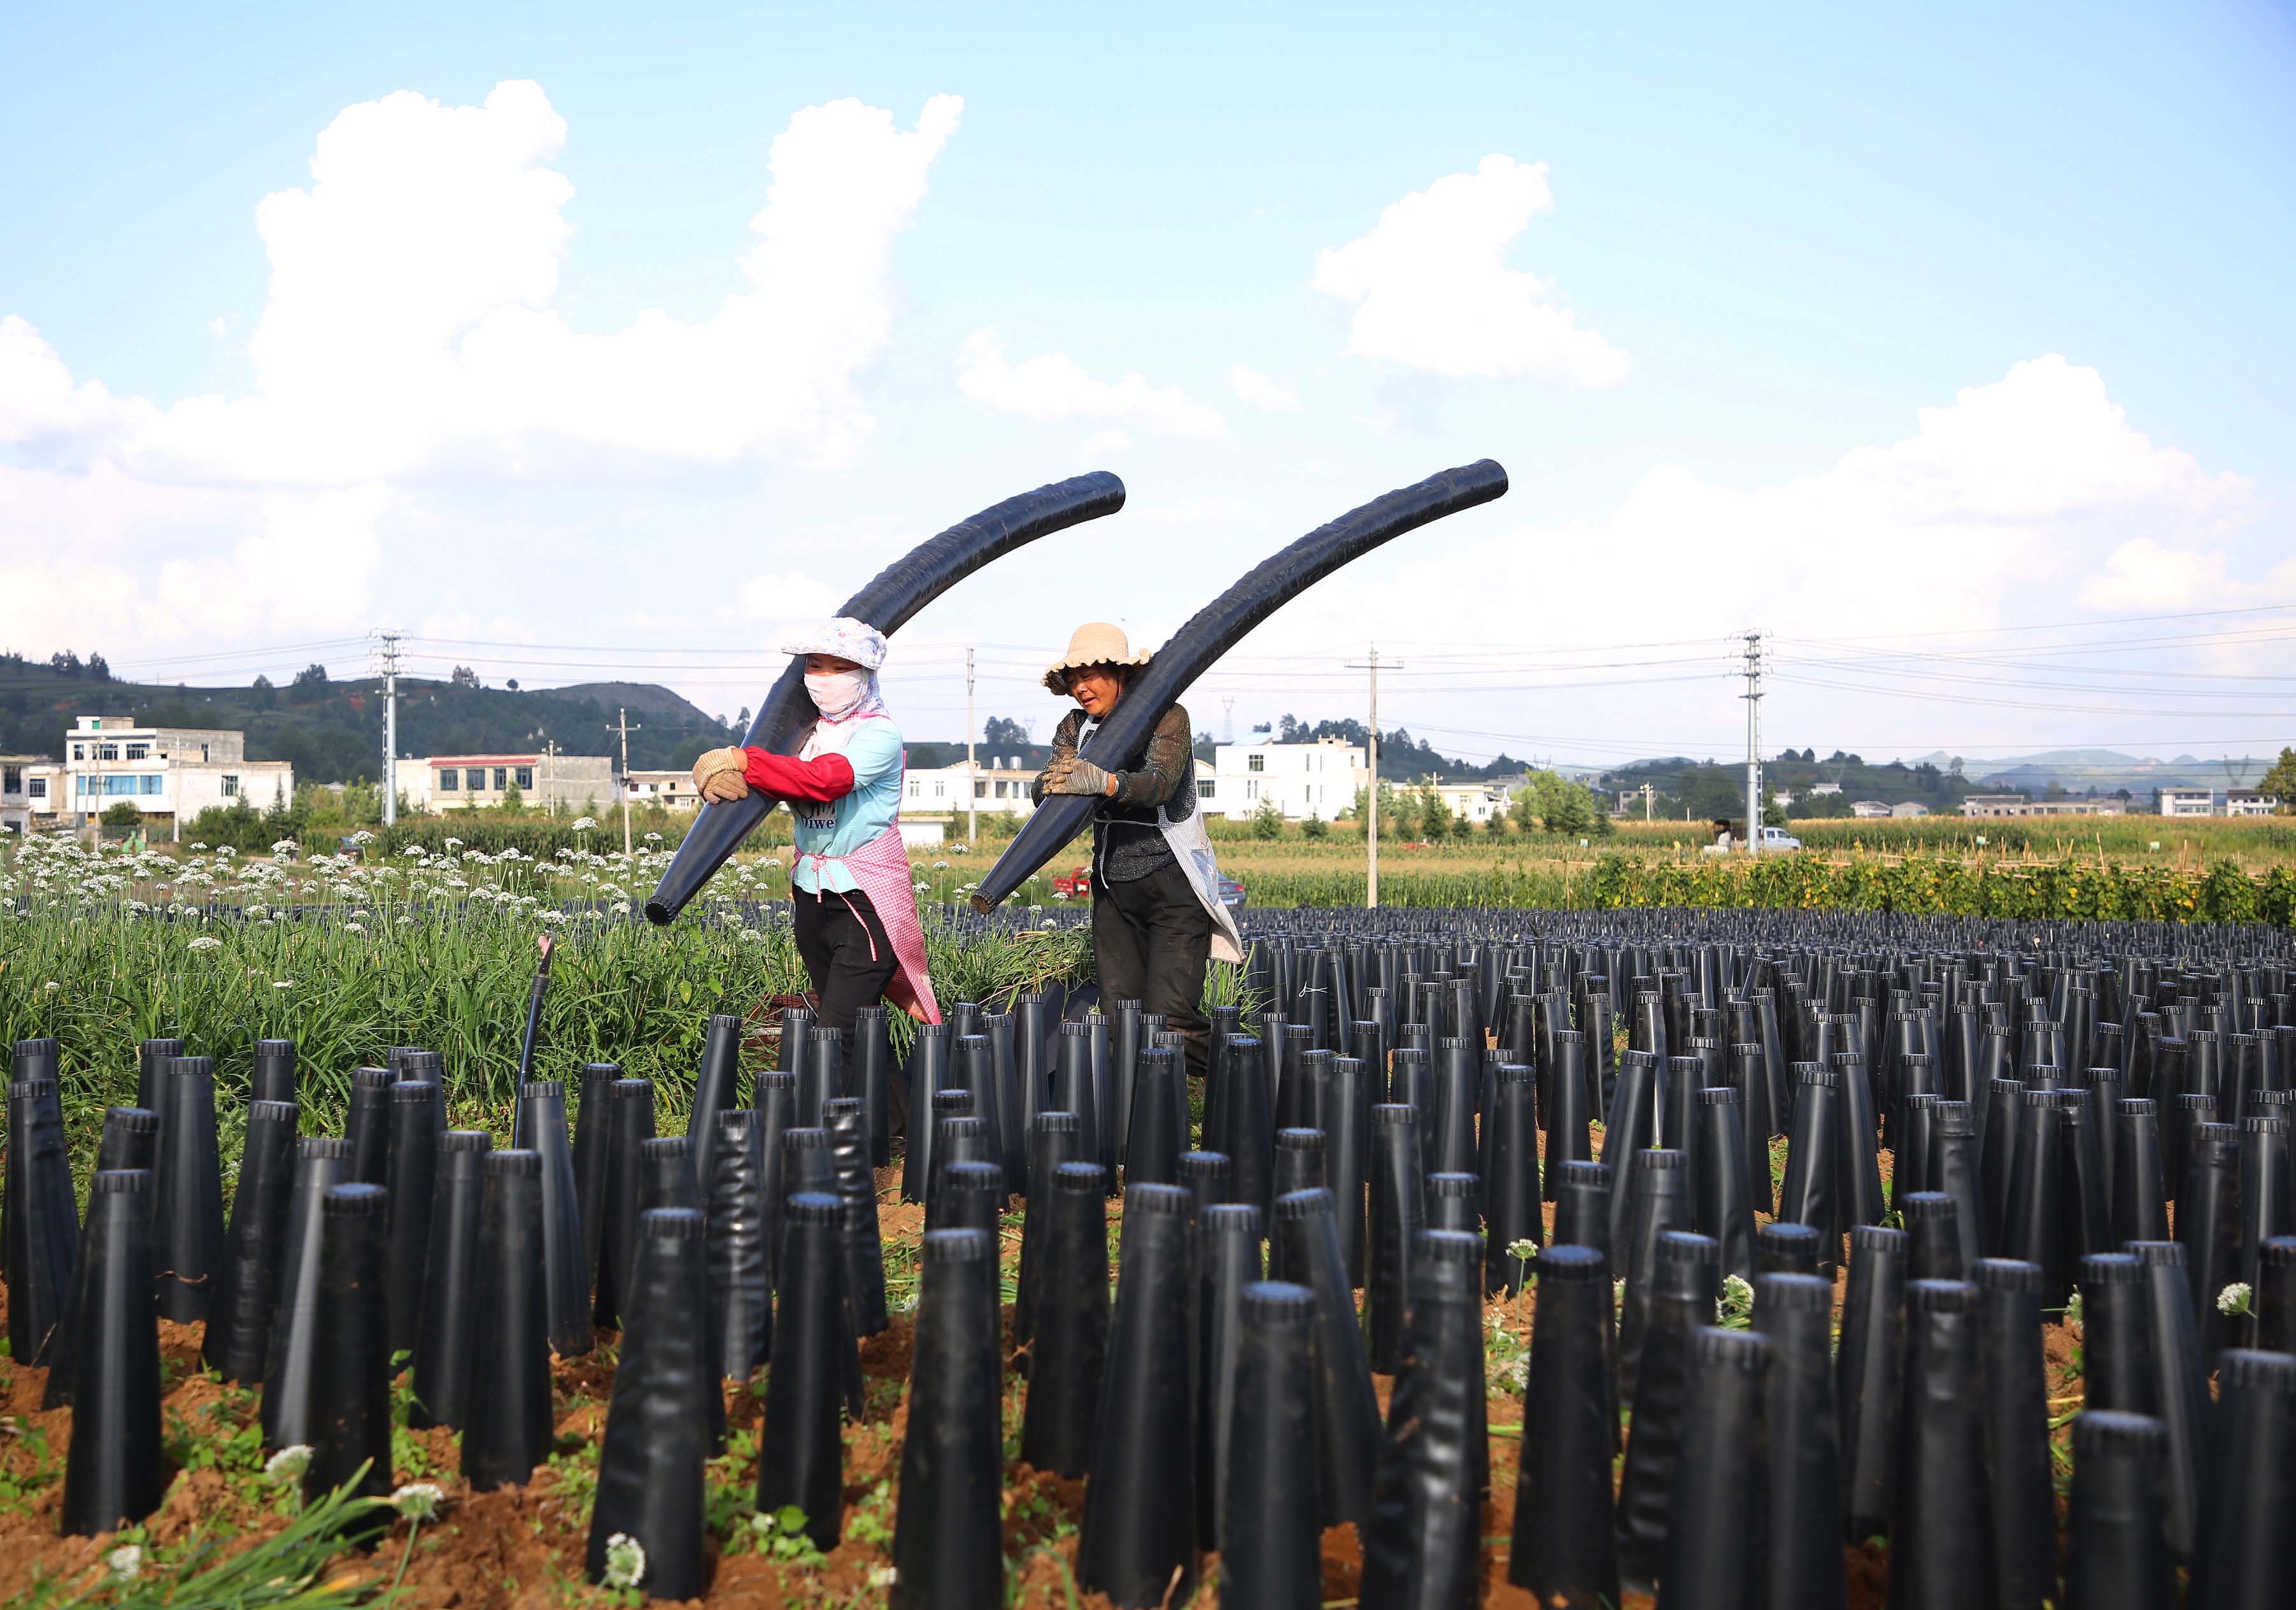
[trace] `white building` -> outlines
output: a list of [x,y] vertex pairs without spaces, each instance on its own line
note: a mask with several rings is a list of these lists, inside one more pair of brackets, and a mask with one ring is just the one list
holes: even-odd
[[1888,818],[1892,814],[1890,807],[1883,801],[1869,800],[1853,801],[1850,808],[1853,817],[1863,819]]
[[[34,826],[83,826],[111,807],[125,801],[135,806],[146,825],[179,828],[204,809],[245,802],[259,811],[292,802],[295,787],[291,762],[246,760],[243,733],[239,731],[142,727],[125,717],[80,716],[66,736],[64,760],[53,775],[26,775],[27,810]],[[29,789],[35,781],[48,782],[47,812],[32,809]]]
[[2215,814],[2213,790],[2203,787],[2160,787],[2155,791],[2158,813],[2163,817],[2206,817]]
[[2282,796],[2250,789],[2234,789],[2227,792],[2224,809],[2226,817],[2263,817],[2276,814],[2283,805]]
[[1910,818],[1926,817],[1929,813],[1927,806],[1916,801],[1901,801],[1890,807],[1890,815],[1896,818]]
[[514,789],[524,805],[541,810],[572,811],[605,808],[618,797],[612,763],[608,758],[544,752],[447,755],[400,760],[398,768],[399,790],[412,810],[440,812],[497,805]]
[[701,802],[690,771],[634,769],[624,775],[623,790],[633,806],[658,805],[671,810],[698,810]]
[[988,815],[1006,811],[1026,819],[1035,809],[1029,787],[1040,771],[1024,765],[1019,755],[988,755],[977,758],[970,766],[962,761],[941,768],[911,768],[906,772],[901,809],[904,815],[931,816],[971,810]]
[[1197,786],[1199,800],[1208,812],[1240,821],[1252,817],[1265,800],[1273,800],[1286,819],[1301,820],[1312,814],[1328,821],[1351,809],[1366,776],[1365,748],[1332,738],[1303,743],[1261,743],[1217,746],[1210,776],[1199,762]]
[[19,754],[0,755],[0,831],[21,834],[56,825],[56,807],[64,797],[62,765],[50,757]]

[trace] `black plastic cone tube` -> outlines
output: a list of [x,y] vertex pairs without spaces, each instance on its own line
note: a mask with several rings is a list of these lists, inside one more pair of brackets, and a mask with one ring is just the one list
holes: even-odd
[[[1097,763],[1120,768],[1136,763],[1160,714],[1250,631],[1292,598],[1341,567],[1411,530],[1503,496],[1508,485],[1504,469],[1488,459],[1441,473],[1366,504],[1305,536],[1264,562],[1177,630],[1133,684],[1115,714],[1102,724],[1080,752]],[[1006,898],[1080,832],[1094,806],[1090,799],[1057,795],[1039,806],[972,896],[974,909],[986,913]]]
[[1849,1540],[1854,1543],[1889,1531],[1896,1507],[1906,1321],[1904,1304],[1909,1251],[1906,1232],[1874,1226],[1858,1226],[1852,1233],[1849,1284],[1843,1310],[1841,1348],[1836,1361],[1837,1421],[1841,1428]]
[[1611,1392],[1611,1287],[1608,1261],[1593,1248],[1555,1244],[1543,1253],[1537,1264],[1538,1303],[1526,1378],[1525,1413],[1508,1579],[1552,1610],[1603,1610],[1620,1602],[1620,1580],[1611,1520],[1611,1448],[1615,1427]]
[[414,1352],[412,1383],[415,1401],[409,1410],[409,1425],[462,1426],[467,1405],[479,1269],[479,1244],[485,1192],[485,1158],[491,1149],[491,1137],[481,1131],[450,1131],[441,1141],[427,1263],[428,1277]]
[[1586,1245],[1610,1256],[1611,1171],[1609,1164],[1574,1159],[1548,1172],[1556,1203],[1554,1244]]
[[635,1266],[636,1221],[641,1211],[643,1185],[642,1146],[655,1136],[654,1090],[650,1080],[620,1079],[607,1088],[610,1118],[603,1163],[604,1180],[601,1206],[602,1232],[593,1321],[601,1327],[616,1328],[620,1325],[627,1294]]
[[1957,1203],[1943,1192],[1908,1191],[1898,1196],[1898,1209],[1910,1236],[1909,1251],[1911,1278],[1960,1279],[1967,1277],[1958,1224]]
[[157,1038],[142,1040],[138,1049],[138,1089],[136,1105],[157,1113],[163,1091],[160,1076],[164,1061],[184,1055],[185,1047],[183,1039],[173,1038]]
[[1972,1586],[1990,1581],[1978,1343],[1979,1290],[1967,1282],[1909,1281],[1906,1287],[1907,1333],[1896,1512],[1890,1527],[1891,1605],[1909,1610],[1965,1610]]
[[2237,1131],[2228,1125],[2204,1123],[2194,1125],[2190,1138],[2187,1174],[2177,1203],[2177,1237],[2185,1246],[2194,1312],[2202,1340],[2202,1357],[2210,1357],[2235,1342],[2234,1320],[2220,1310],[2217,1300],[2224,1286],[2237,1279],[2240,1226],[2238,1197]]
[[2116,1243],[2167,1239],[2169,1228],[2156,1103],[2150,1098],[2127,1097],[2117,1103],[2118,1130],[2112,1185],[2112,1233]]
[[1972,1110],[1967,1102],[1947,1100],[1939,1102],[1933,1111],[1931,1187],[1950,1197],[1956,1204],[1956,1222],[1964,1269],[1985,1255],[1984,1230],[1986,1222],[1980,1177],[1978,1171]]
[[434,1191],[438,1169],[440,1105],[439,1087],[419,1080],[406,1080],[391,1087],[390,1139],[387,1172],[386,1306],[390,1352],[413,1351],[416,1343],[423,1299]]
[[1689,1386],[1691,1336],[1714,1319],[1719,1286],[1718,1245],[1712,1238],[1683,1230],[1661,1234],[1654,1250],[1646,1325],[1631,1397],[1634,1411],[1617,1507],[1620,1574],[1629,1588],[1647,1590],[1663,1566],[1674,1502]]
[[2296,1354],[2296,1237],[2284,1236],[2267,1239],[2260,1252],[2257,1283],[2252,1289],[2256,1337],[2259,1349]]
[[1767,1603],[1777,1610],[1840,1610],[1844,1602],[1840,1443],[1832,1383],[1831,1284],[1812,1275],[1766,1274],[1756,1277],[1753,1328],[1769,1338],[1773,1350],[1765,1390],[1763,1425],[1767,1448]]
[[1398,1373],[1375,1482],[1373,1515],[1361,1532],[1365,1562],[1362,1595],[1365,1606],[1423,1606],[1430,1610],[1472,1606],[1480,1600],[1480,1508],[1489,1485],[1478,1246],[1473,1237],[1448,1232],[1423,1231],[1414,1253],[1412,1313],[1404,1369]]
[[830,1132],[837,1192],[846,1210],[841,1236],[846,1263],[846,1289],[858,1336],[874,1335],[888,1327],[883,1257],[876,1210],[876,1196],[865,1103],[857,1097],[842,1097],[825,1104],[824,1113]]
[[2084,1335],[2084,1408],[2144,1414],[2154,1413],[2157,1382],[2152,1361],[2143,1268],[2136,1259],[2123,1253],[2084,1256],[2079,1272]]
[[1095,1094],[1092,1048],[1095,1023],[1062,1021],[1058,1031],[1050,1101],[1050,1109],[1075,1113],[1084,1136],[1078,1160],[1104,1162],[1101,1120]]
[[1502,1064],[1495,1072],[1492,1111],[1485,1120],[1482,1168],[1482,1214],[1487,1229],[1483,1281],[1486,1291],[1514,1295],[1529,1278],[1529,1261],[1511,1250],[1522,1242],[1535,1249],[1544,1239],[1532,1069],[1523,1064]]
[[2049,1439],[2047,1385],[2040,1309],[2041,1274],[2034,1265],[2013,1260],[1980,1260],[1972,1269],[1980,1292],[1980,1356],[1984,1393],[1984,1471],[1993,1549],[1993,1593],[1998,1610],[2036,1610],[2056,1597],[2056,1506]]
[[1191,1199],[1183,1187],[1147,1184],[1127,1188],[1115,1309],[1078,1554],[1078,1585],[1104,1593],[1121,1610],[1181,1603],[1193,1593],[1196,1570],[1190,1347],[1185,1228]]
[[869,1138],[871,1167],[883,1167],[890,1158],[892,1130],[892,1074],[888,1009],[881,1005],[860,1008],[857,1013],[847,1078],[849,1090],[864,1104]]
[[588,1288],[599,1283],[601,1276],[611,1113],[611,1088],[620,1077],[620,1067],[611,1064],[586,1064],[581,1068],[580,1098],[571,1145],[574,1174],[583,1235],[586,1298]]
[[528,1081],[520,1087],[518,1131],[524,1148],[536,1151],[540,1160],[549,1345],[554,1352],[568,1358],[588,1353],[592,1348],[589,1287],[578,1180],[568,1135],[562,1083],[553,1081]]
[[2010,1188],[2010,1215],[2002,1245],[2005,1253],[2043,1269],[2045,1310],[2063,1310],[2070,1294],[2072,1275],[2067,1211],[2066,1165],[2062,1144],[2064,1131],[2056,1120],[2057,1091],[2052,1088],[2028,1089],[2020,1098],[2018,1145]]
[[1294,1128],[1279,1130],[1275,1138],[1275,1187],[1277,1197],[1301,1190],[1321,1188],[1325,1186],[1324,1131],[1315,1129]]
[[1184,1073],[1178,1056],[1168,1049],[1149,1048],[1140,1051],[1136,1063],[1131,1122],[1128,1129],[1127,1183],[1177,1183],[1177,1159],[1185,1147],[1185,1134],[1174,1121],[1176,1090],[1185,1090]]
[[1801,1274],[1815,1275],[1818,1271],[1822,1237],[1812,1227],[1787,1221],[1777,1221],[1759,1226],[1756,1237],[1757,1273]]
[[1030,1154],[1028,1173],[1033,1187],[1026,1199],[1014,1309],[1013,1335],[1016,1344],[1025,1345],[1034,1337],[1037,1300],[1045,1278],[1046,1238],[1052,1220],[1052,1182],[1055,1170],[1068,1162],[1087,1161],[1081,1118],[1071,1111],[1040,1110],[1031,1121]]
[[2091,1409],[2078,1416],[2073,1424],[2074,1468],[2068,1532],[2066,1598],[2067,1610],[2152,1610],[2175,1604],[2174,1572],[2161,1527],[2160,1469],[2165,1437],[2157,1418],[2122,1411]]
[[[943,531],[884,570],[835,612],[890,635],[926,605],[980,568],[1032,540],[1121,509],[1125,494],[1120,480],[1097,471],[1006,499]],[[649,921],[664,925],[675,918],[778,801],[754,790],[739,801],[705,803],[644,909]],[[783,671],[762,702],[743,744],[794,755],[816,717],[803,682],[804,661],[798,658]]]
[[691,1137],[654,1137],[640,1143],[641,1180],[639,1208],[640,1212],[661,1206],[700,1210],[701,1203],[694,1184],[696,1171],[692,1156],[693,1146]]
[[[759,1162],[758,1191],[764,1216],[763,1229],[769,1274],[779,1269],[781,1209],[789,1192],[784,1186],[784,1135],[792,1128],[795,1099],[793,1075],[776,1072],[761,1072],[755,1080],[756,1126],[754,1146]],[[916,1127],[920,1135],[931,1127],[921,1119]],[[921,1142],[912,1140],[911,1156],[921,1148]]]
[[1713,1237],[1720,1246],[1722,1273],[1750,1280],[1753,1274],[1754,1194],[1747,1175],[1743,1102],[1735,1088],[1721,1087],[1699,1090],[1693,1115],[1694,1222],[1699,1233]]
[[993,1235],[974,1229],[928,1232],[922,1242],[920,1299],[909,1400],[909,1432],[904,1440],[893,1552],[895,1573],[890,1602],[902,1610],[1000,1610],[1004,1602],[1004,1561],[1002,1542],[1001,1362],[998,1347],[996,1242]]
[[61,1122],[50,1116],[49,1097],[57,1088],[51,1080],[17,1080],[9,1086],[9,1148],[6,1165],[5,1275],[10,1293],[9,1334],[12,1356],[29,1363],[44,1356],[62,1318],[72,1284],[81,1230],[70,1186],[70,1162]]
[[1548,1145],[1545,1185],[1550,1198],[1558,1191],[1558,1166],[1594,1158],[1590,1125],[1595,1109],[1591,1104],[1586,1038],[1584,1031],[1558,1028],[1553,1034],[1554,1066],[1546,1082],[1552,1091],[1550,1108],[1544,1110]]
[[650,1597],[672,1599],[698,1598],[704,1589],[704,1478],[718,1384],[709,1356],[704,1305],[704,1228],[699,1212],[659,1208],[639,1217],[631,1302],[602,1443],[585,1573],[594,1583],[603,1578],[610,1543],[625,1535],[643,1548],[645,1569],[637,1585]]
[[289,1103],[259,1099],[250,1105],[232,1219],[202,1346],[203,1361],[228,1381],[256,1385],[263,1380],[286,1239],[294,1171],[297,1108]]
[[151,1176],[141,1171],[97,1171],[91,1181],[86,1247],[88,1262],[72,1358],[62,1366],[71,1369],[73,1409],[62,1504],[62,1531],[67,1535],[93,1535],[140,1521],[159,1506],[168,1479],[161,1447],[160,1366],[152,1289]]
[[303,1474],[302,1491],[307,1504],[352,1483],[358,1497],[383,1497],[392,1490],[390,1358],[387,1348],[384,1263],[387,1191],[362,1182],[330,1187],[321,1203],[320,1294],[312,1368],[312,1455]]
[[1621,1250],[1628,1244],[1627,1224],[1636,1175],[1643,1154],[1655,1145],[1656,1064],[1647,1053],[1629,1051],[1622,1060],[1605,1127],[1602,1161],[1612,1169],[1610,1246]]
[[1096,1163],[1075,1161],[1059,1164],[1047,1175],[1045,1190],[1030,1201],[1030,1214],[1044,1213],[1035,1337],[1032,1343],[1021,1442],[1022,1458],[1035,1467],[1074,1478],[1088,1474],[1106,1357],[1109,1325],[1104,1173]]
[[772,1261],[767,1241],[767,1217],[757,1133],[758,1114],[739,1107],[718,1113],[715,1123],[715,1162],[710,1171],[711,1195],[707,1204],[707,1257],[718,1366],[726,1377],[744,1381],[769,1355],[772,1317]]
[[1693,1332],[1680,1466],[1675,1484],[1678,1505],[1667,1534],[1658,1599],[1664,1610],[1754,1610],[1761,1602],[1766,1565],[1764,1481],[1768,1464],[1762,1410],[1774,1347],[1762,1334],[1708,1327]]
[[[390,1088],[397,1080],[387,1068],[361,1068],[353,1070],[345,1133],[352,1146],[352,1177],[358,1182],[381,1186],[386,1183],[390,1132]],[[163,1129],[168,1114],[162,1111]]]
[[[816,1023],[806,1031],[798,1067],[798,1114],[801,1126],[821,1127],[823,1105],[843,1096],[843,1036],[840,1031]],[[990,1099],[974,1087],[984,1105]]]
[[1316,1294],[1295,1284],[1261,1281],[1241,1293],[1236,1401],[1231,1446],[1220,1583],[1223,1599],[1275,1610],[1316,1610],[1323,1602],[1317,1500],[1316,1376],[1318,1304]]
[[1641,1341],[1648,1321],[1660,1237],[1671,1231],[1690,1229],[1692,1218],[1683,1154],[1669,1148],[1652,1147],[1638,1157],[1634,1183],[1636,1200],[1629,1209],[1621,1248],[1625,1289],[1620,1315],[1619,1354],[1621,1398],[1631,1402],[1638,1378]]
[[156,1170],[159,1122],[157,1113],[142,1107],[113,1106],[106,1109],[98,1157],[98,1170],[140,1169],[149,1172]]
[[1980,1165],[1985,1208],[1985,1244],[1989,1253],[1998,1255],[2008,1244],[2012,1218],[2011,1192],[2022,1121],[2021,1096],[2025,1088],[2021,1081],[2002,1078],[1991,1080],[1985,1087],[1984,1105],[1980,1108]]
[[1314,1291],[1318,1303],[1316,1394],[1319,1498],[1324,1524],[1361,1523],[1368,1515],[1381,1436],[1379,1410],[1351,1292],[1340,1260],[1332,1205],[1328,1189],[1311,1189],[1277,1198],[1275,1235],[1288,1278]]
[[842,1203],[832,1195],[800,1191],[783,1203],[783,1280],[773,1329],[773,1351],[760,1444],[757,1498],[758,1512],[771,1514],[792,1505],[807,1515],[808,1535],[824,1550],[836,1546],[841,1524],[842,1444],[839,1427],[844,1369]]
[[[1342,1257],[1352,1286],[1359,1287],[1365,1283],[1368,1234],[1365,1202],[1368,1172],[1370,1097],[1365,1064],[1358,1058],[1342,1056],[1332,1058],[1329,1100],[1322,1120],[1327,1140],[1325,1165],[1327,1181],[1334,1195]],[[1530,1133],[1534,1193],[1529,1215],[1535,1225],[1539,1219],[1536,1194],[1536,1129]]]
[[348,1180],[351,1158],[348,1141],[334,1138],[301,1138],[297,1143],[297,1162],[260,1404],[264,1446],[272,1450],[311,1442],[313,1432],[312,1369],[319,1302],[321,1204],[327,1189]]
[[711,1171],[715,1163],[713,1139],[717,1113],[738,1107],[742,1019],[729,1014],[712,1014],[706,1020],[703,1046],[688,1123],[688,1136],[693,1142],[697,1201],[709,1201]]
[[[53,1409],[70,1404],[78,1320],[83,1306],[86,1264],[84,1226],[66,1294],[48,1337],[44,1355],[34,1359],[51,1367],[41,1408]],[[155,1171],[158,1134],[158,1114],[141,1107],[107,1107],[96,1162],[97,1171]],[[71,1202],[68,1157],[53,1164],[55,1177],[47,1187],[60,1204]],[[260,1149],[261,1136],[250,1127],[249,1140],[250,1154]],[[291,1124],[285,1177],[291,1178]],[[147,1212],[152,1201],[148,1188],[141,1199]],[[269,1316],[267,1308],[261,1318],[267,1333]],[[242,1189],[245,1188],[246,1162],[242,1162]],[[260,1367],[250,1381],[260,1384]],[[52,1218],[62,1218],[61,1205]]]
[[1372,1108],[1368,1274],[1366,1289],[1367,1351],[1372,1370],[1390,1375],[1398,1368],[1404,1343],[1412,1247],[1424,1223],[1424,1189],[1415,1111],[1404,1104],[1381,1104]]
[[2164,1501],[2163,1528],[2172,1556],[2181,1561],[2190,1558],[2199,1533],[2202,1458],[2208,1439],[2210,1402],[2204,1363],[2199,1352],[2198,1330],[2189,1303],[2184,1247],[2171,1240],[2130,1242],[2125,1250],[2142,1265],[2145,1321],[2155,1381],[2151,1401],[2166,1433],[2162,1476]]
[[1843,1129],[1836,1113],[1840,1093],[1835,1072],[1812,1064],[1797,1064],[1797,1096],[1792,1121],[1787,1163],[1779,1200],[1779,1219],[1808,1225],[1821,1237],[1820,1269],[1831,1269],[1837,1261],[1844,1212],[1836,1192],[1841,1171],[1838,1154]]
[[296,1042],[291,1039],[267,1039],[256,1041],[251,1078],[251,1100],[296,1103],[299,1099],[296,1088]]
[[553,1428],[542,1157],[533,1150],[509,1149],[486,1155],[470,1393],[460,1446],[463,1474],[475,1491],[524,1483],[552,1451]]
[[2219,1392],[2214,1500],[2207,1510],[2202,1544],[2194,1554],[2189,1603],[2194,1610],[2276,1610],[2284,1601],[2296,1565],[2296,1531],[2287,1522],[2296,1505],[2296,1357],[2286,1352],[2227,1350],[2217,1360]]
[[1263,1233],[1259,1209],[1244,1203],[1225,1203],[1200,1211],[1198,1238],[1201,1270],[1198,1302],[1201,1343],[1199,1351],[1198,1395],[1200,1412],[1196,1454],[1200,1546],[1211,1550],[1220,1548],[1229,1471],[1228,1454],[1237,1402],[1242,1291],[1262,1277],[1261,1243]]
[[212,1064],[207,1057],[176,1056],[162,1062],[161,1133],[155,1181],[154,1241],[160,1318],[183,1324],[204,1321],[212,1300],[214,1277],[223,1258],[225,1227]]

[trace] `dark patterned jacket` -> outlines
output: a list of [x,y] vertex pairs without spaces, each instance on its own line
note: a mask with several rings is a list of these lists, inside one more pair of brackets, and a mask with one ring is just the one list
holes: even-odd
[[[1190,719],[1185,708],[1176,703],[1166,709],[1149,740],[1141,766],[1120,773],[1117,794],[1095,802],[1095,876],[1109,883],[1126,883],[1144,877],[1175,860],[1158,823],[1159,806],[1175,820],[1187,819],[1196,809]],[[1053,761],[1075,754],[1085,715],[1074,709],[1060,723],[1052,741]],[[1031,785],[1031,797],[1041,804],[1044,797],[1042,775]]]

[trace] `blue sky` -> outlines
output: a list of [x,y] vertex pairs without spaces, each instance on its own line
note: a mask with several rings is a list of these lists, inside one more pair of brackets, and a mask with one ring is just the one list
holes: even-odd
[[[1406,660],[1382,707],[1454,751],[1593,760],[1742,743],[1730,635],[1756,624],[1777,635],[1768,743],[1981,753],[2082,742],[2207,753],[2289,735],[2290,514],[2296,45],[2285,7],[1931,7],[1918,15],[1677,7],[770,8],[636,22],[604,7],[492,5],[325,16],[248,6],[220,21],[155,7],[17,17],[0,72],[0,559],[34,581],[0,602],[0,637],[29,651],[88,646],[170,678],[364,661],[352,638],[378,623],[414,632],[418,657],[537,682],[647,675],[729,712],[763,687],[780,621],[842,596],[914,539],[1013,491],[1093,466],[1125,475],[1132,506],[955,592],[904,633],[890,691],[920,736],[962,727],[957,645],[981,644],[983,713],[1052,718],[1027,674],[1079,619],[1111,615],[1151,644],[1283,540],[1391,486],[1486,455],[1512,472],[1507,500],[1403,540],[1283,612],[1198,689],[1199,723],[1359,712],[1353,660],[1374,637]],[[777,177],[816,199],[786,216],[779,279],[744,270]],[[311,204],[266,242],[258,205],[300,189]],[[331,188],[312,167],[331,127],[348,152]],[[278,250],[314,264],[303,292],[273,276]]]

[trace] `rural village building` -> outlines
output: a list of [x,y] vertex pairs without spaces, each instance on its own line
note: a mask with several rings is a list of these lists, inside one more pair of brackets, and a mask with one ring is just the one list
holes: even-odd
[[133,804],[145,827],[173,831],[204,809],[245,801],[259,811],[292,801],[295,785],[291,762],[247,760],[243,733],[234,730],[143,727],[125,716],[78,716],[65,736],[63,758],[14,756],[0,759],[0,826],[15,832],[78,830],[119,802]]

